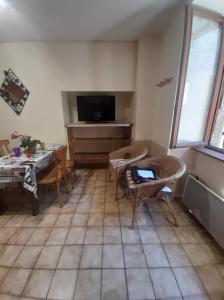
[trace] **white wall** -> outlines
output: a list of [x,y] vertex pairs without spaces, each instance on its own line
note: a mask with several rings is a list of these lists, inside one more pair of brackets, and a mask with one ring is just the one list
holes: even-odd
[[134,131],[136,140],[144,141],[150,140],[152,135],[152,130],[155,98],[156,84],[157,74],[159,61],[158,60],[159,45],[160,41],[160,37],[144,36],[139,39],[138,43],[137,52],[137,59],[136,82],[135,107],[135,124]]
[[0,138],[8,138],[13,130],[29,134],[42,140],[48,143],[65,141],[64,118],[62,100],[65,96],[61,91],[134,91],[135,87],[136,51],[136,44],[123,42],[69,43],[64,42],[56,43],[0,43],[0,83],[4,79],[3,70],[11,68],[30,91],[30,95],[24,108],[20,116],[17,116],[5,102],[1,98],[0,105]]
[[156,88],[156,93],[155,104],[153,114],[154,118],[153,123],[152,137],[153,141],[168,150],[169,146],[171,129],[177,85],[180,63],[184,29],[184,21],[185,9],[183,5],[179,10],[174,17],[167,28],[162,37],[160,49],[159,62],[159,71],[157,79],[158,83],[166,78],[173,77],[173,81],[169,84],[160,88]]

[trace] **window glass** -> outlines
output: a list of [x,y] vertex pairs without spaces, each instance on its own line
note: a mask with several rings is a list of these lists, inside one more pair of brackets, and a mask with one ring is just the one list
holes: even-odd
[[203,142],[212,95],[217,70],[217,66],[219,59],[219,53],[221,41],[221,25],[217,22],[200,16],[194,15],[193,18],[191,39],[186,78],[183,97],[177,143],[179,144],[197,142]]

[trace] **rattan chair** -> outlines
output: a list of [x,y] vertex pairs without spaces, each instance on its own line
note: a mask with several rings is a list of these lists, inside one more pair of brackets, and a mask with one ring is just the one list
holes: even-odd
[[[153,198],[158,199],[160,198],[162,189],[167,185],[172,191],[175,187],[177,180],[184,174],[186,170],[186,166],[184,162],[176,157],[170,156],[157,156],[142,160],[129,166],[136,166],[140,168],[150,168],[154,169],[159,179],[149,181],[145,183],[137,184],[133,181],[130,170],[127,170],[126,174],[129,190],[131,193],[132,204],[133,208],[133,212],[132,227],[134,226],[136,207],[141,204]],[[161,198],[168,206],[170,212],[173,217],[175,225],[177,224],[173,211],[171,201],[173,197],[169,198],[165,196]]]
[[110,153],[109,156],[109,177],[110,181],[112,176],[115,184],[115,188],[114,199],[118,201],[118,188],[119,180],[123,177],[125,177],[125,173],[130,164],[138,161],[145,157],[148,153],[148,151],[144,146],[136,144],[133,144],[119,149]]

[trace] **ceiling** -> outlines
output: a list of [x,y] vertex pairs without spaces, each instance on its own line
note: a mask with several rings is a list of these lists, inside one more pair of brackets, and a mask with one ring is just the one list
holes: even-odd
[[31,41],[135,41],[141,34],[148,33],[156,34],[162,32],[178,7],[184,4],[185,0],[0,0],[0,42]]

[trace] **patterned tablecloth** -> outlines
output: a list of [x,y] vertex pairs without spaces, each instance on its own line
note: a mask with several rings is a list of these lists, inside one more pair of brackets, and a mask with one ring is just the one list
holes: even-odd
[[63,146],[59,144],[55,144],[53,145],[49,145],[45,150],[41,150],[34,154],[33,154],[31,158],[28,158],[24,155],[17,157],[11,156],[13,157],[8,156],[0,157],[0,187],[4,187],[7,183],[16,182],[23,182],[24,188],[34,193],[35,197],[37,197],[37,187],[36,174],[47,167],[52,162],[53,158],[53,151]]

